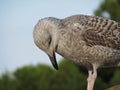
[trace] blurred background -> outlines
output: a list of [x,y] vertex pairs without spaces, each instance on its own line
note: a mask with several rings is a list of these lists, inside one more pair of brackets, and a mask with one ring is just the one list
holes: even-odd
[[[120,22],[120,0],[78,0],[71,1],[69,0],[35,0],[0,0],[0,47],[0,90],[85,90],[86,88],[87,71],[84,67],[78,66],[74,64],[63,59],[61,56],[57,55],[57,60],[59,64],[60,69],[59,71],[55,71],[51,66],[52,66],[47,55],[36,47],[33,41],[33,37],[32,34],[34,27],[38,20],[42,18],[52,16],[50,17],[64,18],[73,15],[78,14],[91,15],[95,16],[95,15],[104,17],[112,19],[118,22]],[[95,86],[95,90],[103,90],[111,86],[118,84],[120,84],[120,78],[119,80],[120,73],[120,69],[118,68],[108,68],[106,69],[99,69],[98,72],[98,77]]]
[[[47,0],[20,0],[22,1],[14,0],[0,0],[0,41],[1,45],[0,50],[0,62],[1,60],[0,67],[0,73],[4,72],[6,70],[10,71],[14,71],[17,67],[21,67],[25,65],[32,64],[37,65],[35,64],[41,63],[50,64],[50,62],[48,56],[36,47],[33,41],[33,37],[32,35],[35,24],[37,23],[39,19],[46,17],[50,17],[64,18],[71,15],[77,14],[94,15],[94,13],[93,13],[100,3],[101,2],[103,1],[99,0],[94,0],[90,3],[89,4],[89,0],[78,1],[78,0],[73,1],[65,0],[51,0],[53,1]],[[62,58],[59,56],[57,56],[57,59],[59,60]]]

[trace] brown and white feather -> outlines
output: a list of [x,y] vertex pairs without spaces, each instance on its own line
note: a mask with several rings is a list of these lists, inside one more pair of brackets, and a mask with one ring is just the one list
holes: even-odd
[[120,50],[120,23],[118,23],[112,20],[100,17],[94,16],[85,16],[83,15],[79,16],[80,15],[76,16],[70,17],[64,20],[65,24],[68,27],[72,29],[74,30],[72,31],[80,32],[83,38],[87,45],[91,46],[98,45],[99,45],[111,48],[118,50]]

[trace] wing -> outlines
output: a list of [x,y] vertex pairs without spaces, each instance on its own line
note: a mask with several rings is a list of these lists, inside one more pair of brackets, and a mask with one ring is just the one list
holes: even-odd
[[78,16],[73,16],[65,19],[64,22],[65,25],[74,31],[76,31],[76,33],[80,33],[80,37],[81,35],[84,41],[85,41],[87,45],[92,46],[97,45],[101,45],[107,47],[114,48],[112,49],[120,50],[120,23],[118,23],[112,20],[103,18],[102,17],[90,16],[76,15]]
[[92,29],[87,29],[89,30],[85,30],[85,31],[82,35],[83,38],[87,45],[92,46],[96,45],[100,45],[111,48],[118,50],[120,50],[120,29],[119,31],[118,33],[117,31],[115,35],[110,35],[112,34],[109,35],[105,34],[101,34],[94,31],[96,30]]

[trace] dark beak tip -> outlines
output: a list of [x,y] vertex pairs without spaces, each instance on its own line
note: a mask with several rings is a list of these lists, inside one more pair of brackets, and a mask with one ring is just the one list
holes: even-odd
[[53,68],[54,67],[57,71],[59,69],[58,66],[57,62],[55,61],[57,60],[51,60]]
[[56,57],[54,52],[53,55],[53,56],[48,55],[54,68],[57,70],[59,69],[58,66],[57,62],[56,61]]
[[53,67],[57,70],[59,70],[58,65],[53,65]]

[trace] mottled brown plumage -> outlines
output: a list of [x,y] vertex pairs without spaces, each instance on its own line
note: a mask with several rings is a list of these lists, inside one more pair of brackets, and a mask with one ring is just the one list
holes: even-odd
[[87,89],[90,90],[94,89],[93,88],[94,83],[95,79],[97,76],[97,68],[101,67],[120,66],[120,23],[118,23],[112,20],[103,18],[101,17],[94,16],[78,15],[73,15],[75,16],[71,16],[64,19],[59,19],[51,17],[46,18],[39,20],[39,21],[35,27],[34,32],[34,41],[36,45],[46,53],[48,54],[53,65],[57,70],[58,68],[55,56],[55,52],[56,52],[66,58],[74,62],[84,66],[88,69],[89,76],[88,79],[88,85]]

